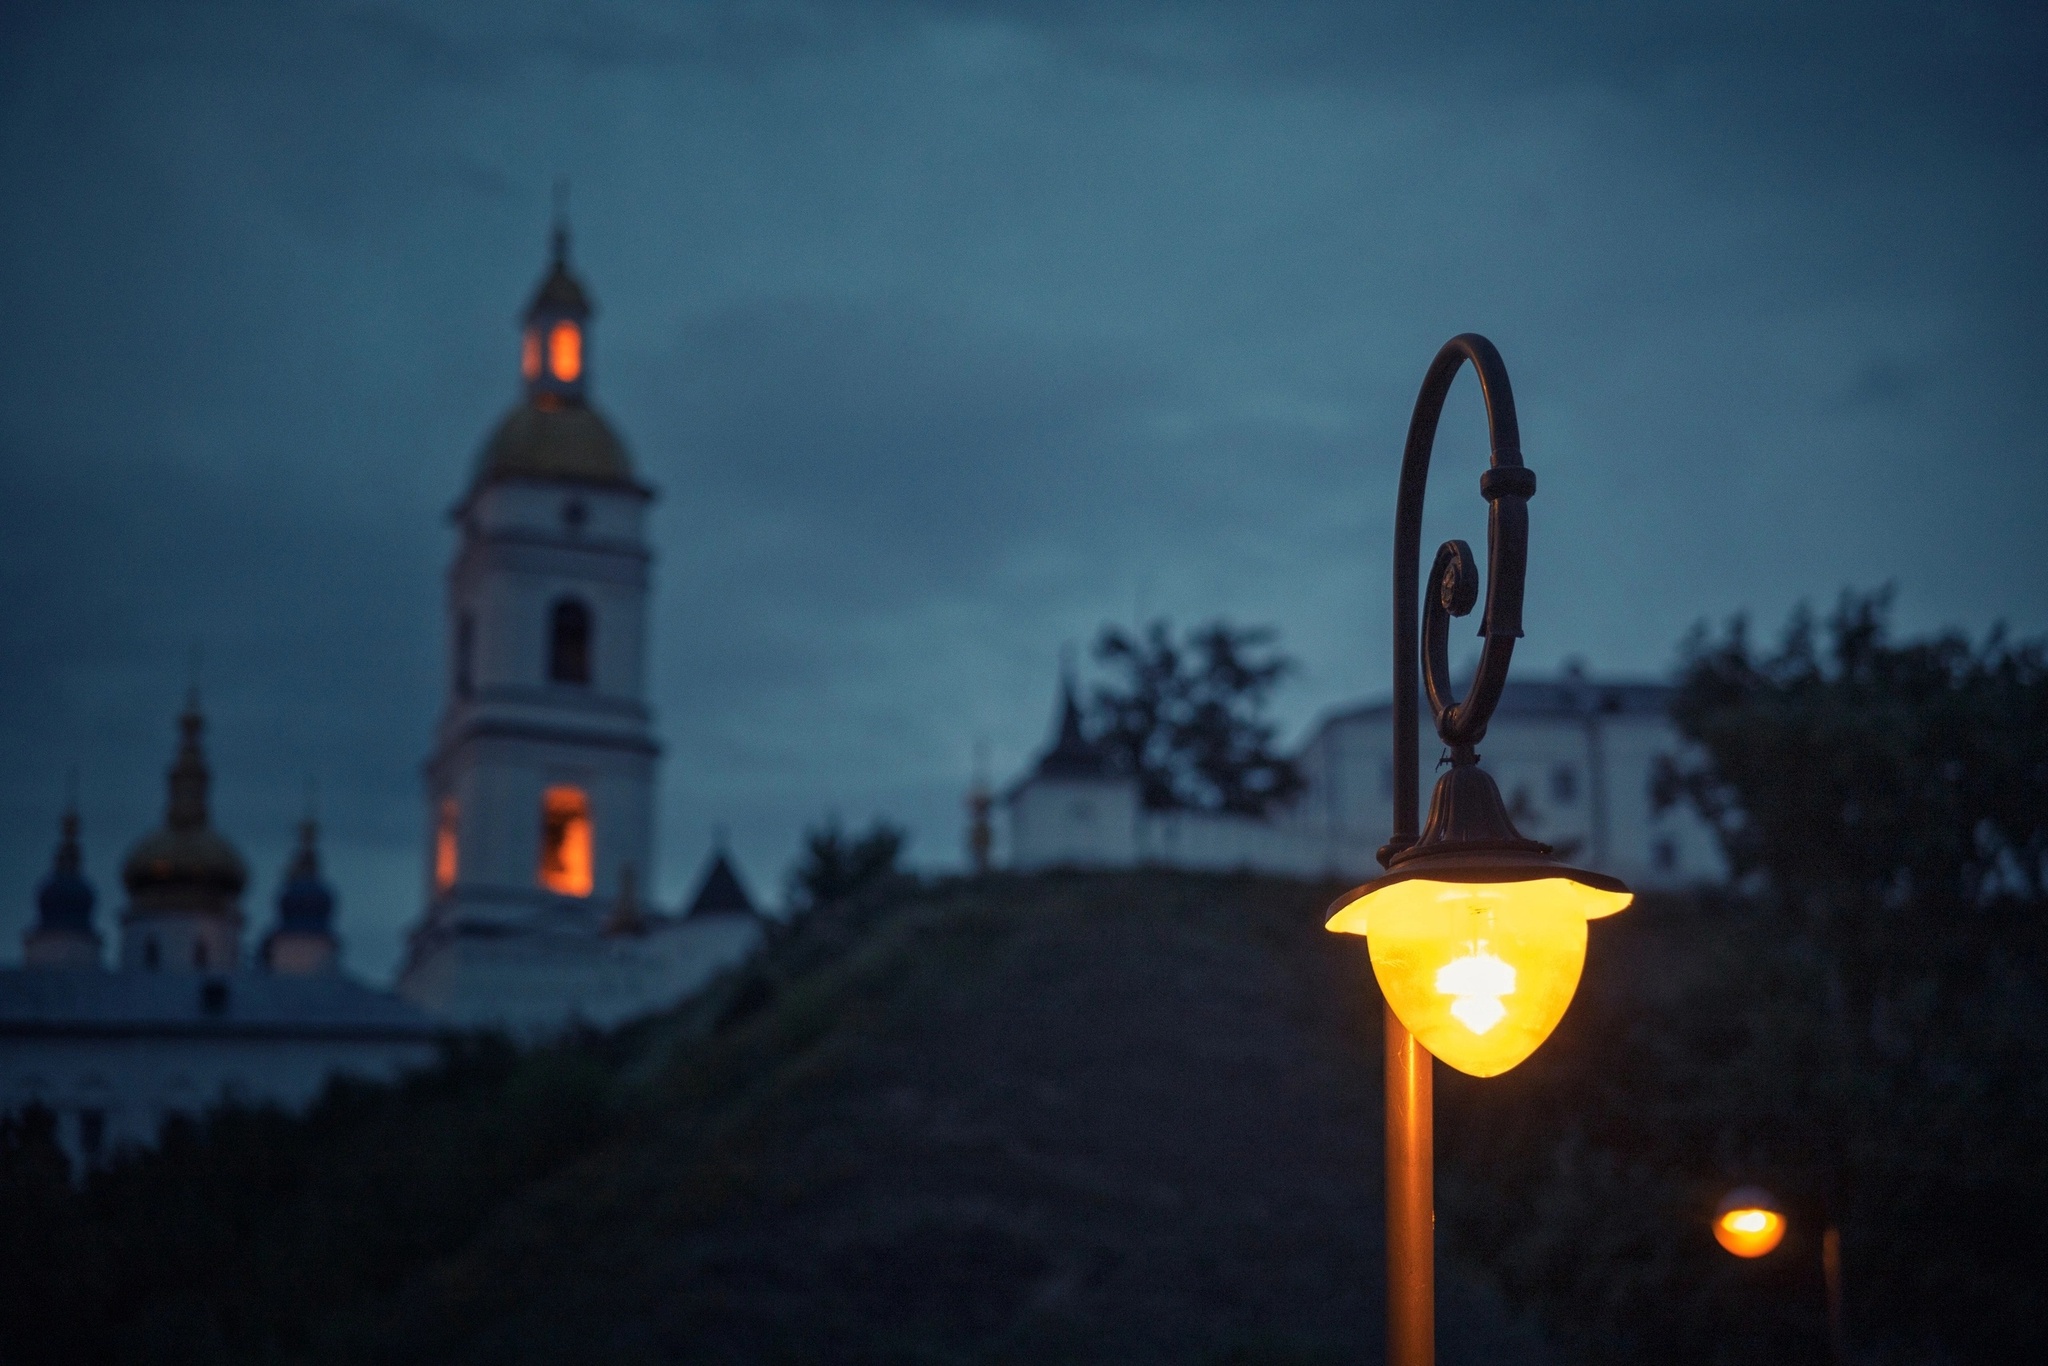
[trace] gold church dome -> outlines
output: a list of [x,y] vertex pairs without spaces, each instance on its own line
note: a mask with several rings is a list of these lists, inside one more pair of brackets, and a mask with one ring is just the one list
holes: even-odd
[[247,882],[247,866],[232,844],[210,827],[208,807],[209,772],[200,743],[204,723],[194,696],[179,719],[182,739],[177,757],[168,775],[169,796],[165,825],[134,845],[123,865],[123,882],[137,906],[214,908],[226,913]]
[[504,478],[539,478],[638,487],[624,446],[602,417],[584,403],[548,402],[544,397],[521,402],[500,422],[480,453],[473,483],[478,486]]

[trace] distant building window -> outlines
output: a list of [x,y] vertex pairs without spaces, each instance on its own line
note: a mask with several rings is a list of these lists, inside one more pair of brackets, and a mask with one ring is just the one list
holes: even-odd
[[144,940],[142,951],[143,966],[147,969],[154,970],[160,966],[161,952],[158,941],[153,937],[149,937]]
[[541,857],[537,876],[542,886],[561,895],[588,897],[593,889],[593,842],[588,797],[582,789],[571,786],[552,786],[543,793]]
[[209,966],[208,946],[203,939],[195,942],[193,946],[193,967],[203,970]]
[[106,1112],[97,1108],[84,1108],[78,1112],[78,1134],[80,1150],[88,1162],[96,1160],[104,1149],[106,1130]]
[[557,324],[549,334],[549,356],[551,372],[558,381],[571,383],[578,379],[583,369],[580,331],[574,323],[563,322]]
[[591,681],[592,619],[590,609],[583,603],[571,597],[556,601],[551,611],[549,665],[549,677],[553,682],[586,685]]
[[442,797],[438,806],[434,850],[434,879],[437,892],[447,892],[455,883],[459,870],[459,805],[453,796]]
[[459,616],[457,627],[455,671],[455,685],[458,696],[468,697],[473,689],[474,619],[470,613],[464,612]]
[[1652,854],[1655,867],[1662,872],[1675,872],[1679,864],[1679,853],[1676,843],[1669,839],[1661,839],[1654,844]]
[[1578,797],[1579,783],[1578,769],[1568,763],[1554,766],[1550,775],[1550,786],[1553,799],[1560,805],[1573,805]]
[[538,377],[540,372],[541,354],[540,340],[536,331],[529,327],[522,336],[521,371],[523,378],[530,382]]

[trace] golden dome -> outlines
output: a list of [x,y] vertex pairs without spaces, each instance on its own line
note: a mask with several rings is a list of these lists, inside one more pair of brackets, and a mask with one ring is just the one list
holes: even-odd
[[247,883],[247,866],[232,844],[210,827],[208,805],[210,773],[199,741],[204,725],[195,696],[179,719],[183,739],[176,759],[168,774],[169,798],[165,825],[136,844],[123,864],[123,881],[136,907],[171,907],[233,911],[232,903]]
[[522,401],[500,422],[479,455],[472,488],[505,478],[531,478],[574,481],[632,488],[639,487],[623,444],[602,417],[585,404],[550,403],[544,399]]

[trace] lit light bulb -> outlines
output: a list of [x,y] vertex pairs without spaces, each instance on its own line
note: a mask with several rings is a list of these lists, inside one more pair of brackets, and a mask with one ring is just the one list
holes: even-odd
[[1755,1187],[1743,1187],[1731,1192],[1722,1202],[1713,1227],[1715,1238],[1725,1250],[1744,1259],[1760,1257],[1775,1249],[1783,1239],[1786,1229],[1786,1220],[1776,1207],[1777,1203],[1767,1192]]
[[[1448,1012],[1475,1035],[1484,1035],[1507,1017],[1508,1011],[1500,998],[1514,994],[1516,987],[1516,973],[1514,967],[1491,952],[1485,938],[1475,938],[1465,955],[1441,967],[1435,975],[1435,990],[1440,994],[1454,997]],[[1472,909],[1475,917],[1488,914],[1476,904]]]

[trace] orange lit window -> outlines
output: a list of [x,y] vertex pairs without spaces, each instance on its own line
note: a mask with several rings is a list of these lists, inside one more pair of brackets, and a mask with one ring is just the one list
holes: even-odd
[[521,363],[521,371],[524,378],[530,382],[538,377],[541,363],[539,336],[534,330],[528,329],[522,336]]
[[538,877],[542,886],[561,894],[580,897],[591,895],[593,887],[593,847],[588,798],[583,790],[570,786],[549,787],[543,794],[542,846]]
[[557,323],[549,335],[550,367],[555,378],[563,382],[573,382],[580,376],[582,365],[580,331],[573,323]]
[[459,867],[458,838],[458,806],[454,797],[445,797],[439,805],[435,844],[434,880],[437,891],[448,891],[456,881]]

